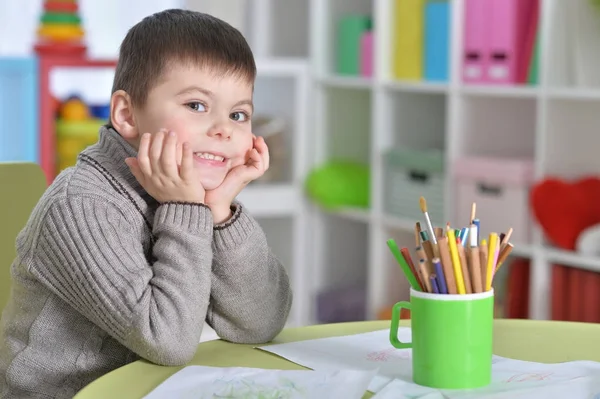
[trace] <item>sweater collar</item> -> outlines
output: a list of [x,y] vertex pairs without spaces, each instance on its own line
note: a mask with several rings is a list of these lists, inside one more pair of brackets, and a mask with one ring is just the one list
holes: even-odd
[[86,156],[109,174],[129,191],[133,191],[143,198],[146,203],[155,202],[152,198],[139,183],[126,164],[125,159],[131,157],[137,157],[137,150],[120,135],[113,127],[102,126],[99,131],[99,138],[97,143],[82,152],[82,156]]

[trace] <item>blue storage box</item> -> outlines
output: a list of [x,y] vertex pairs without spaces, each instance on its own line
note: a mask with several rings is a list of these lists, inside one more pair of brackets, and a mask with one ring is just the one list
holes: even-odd
[[450,30],[450,6],[448,1],[428,1],[425,6],[425,18],[424,47],[425,67],[424,76],[426,81],[444,82],[448,81],[449,62]]
[[39,163],[39,127],[38,64],[36,57],[26,58],[0,58],[0,161],[25,161]]

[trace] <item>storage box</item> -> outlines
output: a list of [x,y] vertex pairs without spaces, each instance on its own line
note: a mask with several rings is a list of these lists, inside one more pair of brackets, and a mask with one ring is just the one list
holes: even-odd
[[428,1],[425,6],[425,30],[424,34],[425,48],[425,78],[427,81],[448,82],[450,35],[450,4],[446,1]]
[[38,74],[38,63],[35,57],[29,58],[0,58],[0,161],[22,161],[39,163],[39,115]]
[[472,202],[476,202],[476,216],[480,221],[480,238],[486,238],[490,232],[505,233],[512,227],[513,233],[510,240],[514,245],[531,243],[531,214],[529,208],[529,191],[534,179],[534,166],[533,161],[526,159],[470,157],[457,160],[454,166],[454,175],[456,198],[454,204],[456,217],[452,222],[457,226],[466,226],[469,222]]
[[419,199],[422,195],[427,200],[428,212],[433,224],[437,226],[445,225],[444,218],[444,193],[445,181],[443,152],[439,150],[416,150],[400,148],[394,148],[384,153],[384,212],[389,215],[415,222],[424,219],[419,204]]

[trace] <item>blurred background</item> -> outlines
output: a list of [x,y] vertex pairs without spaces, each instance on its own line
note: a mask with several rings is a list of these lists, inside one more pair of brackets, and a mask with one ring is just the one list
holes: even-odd
[[600,322],[600,134],[600,5],[591,0],[83,0],[0,0],[0,161],[31,161],[42,166],[49,184],[61,170],[74,164],[78,153],[97,140],[98,127],[106,121],[118,46],[130,27],[149,14],[168,8],[187,8],[210,13],[236,26],[247,38],[257,58],[254,133],[265,137],[271,151],[272,165],[266,176],[248,186],[240,197],[265,230],[275,253],[287,265],[295,293],[290,325],[388,318],[391,304],[408,297],[408,284],[385,243],[390,238],[409,250],[415,262],[415,222],[425,225],[418,198],[425,196],[433,226],[462,228],[470,224],[471,203],[476,201],[482,234],[509,232],[514,249],[494,279],[497,317],[548,319]]

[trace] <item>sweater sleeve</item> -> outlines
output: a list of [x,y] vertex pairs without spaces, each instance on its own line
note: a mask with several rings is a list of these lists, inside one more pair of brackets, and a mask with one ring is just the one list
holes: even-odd
[[54,204],[46,213],[28,265],[30,272],[53,292],[136,354],[154,363],[164,365],[183,365],[192,358],[199,342],[210,296],[212,253],[212,217],[209,208],[196,204],[164,204],[158,207],[154,217],[152,232],[155,240],[150,255],[152,259],[147,259],[143,246],[142,234],[148,234],[139,223],[132,223],[134,216],[101,198],[79,197],[66,199]]
[[221,338],[232,342],[252,344],[269,342],[284,328],[292,303],[292,294],[286,270],[270,249],[265,235],[259,224],[246,212],[241,204],[236,204],[236,209],[232,218],[226,224],[215,226],[213,246],[214,250],[211,304],[208,315],[208,322]]

